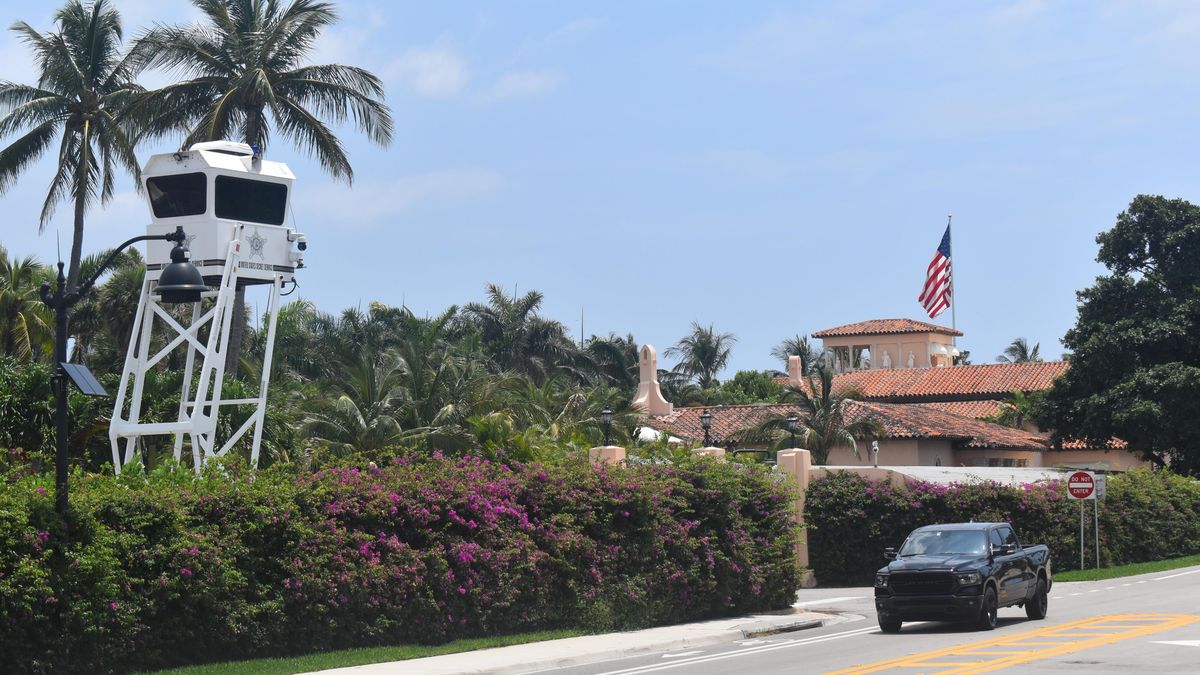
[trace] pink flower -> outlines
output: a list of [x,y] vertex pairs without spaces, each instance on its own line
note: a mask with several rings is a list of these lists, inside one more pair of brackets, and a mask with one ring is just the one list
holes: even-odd
[[35,490],[36,493],[40,495],[45,496],[47,493],[46,488],[38,486]]
[[467,592],[465,588],[460,586],[457,590],[459,594],[466,594],[466,592]]
[[110,603],[110,609],[114,611],[118,609],[118,603],[115,601],[111,602]]
[[181,567],[179,570],[179,574],[184,578],[188,578],[192,577],[193,573],[189,568],[185,567]]

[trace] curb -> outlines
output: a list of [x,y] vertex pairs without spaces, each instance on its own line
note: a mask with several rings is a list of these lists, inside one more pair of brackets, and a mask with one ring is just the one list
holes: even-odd
[[793,632],[823,626],[825,622],[821,619],[808,619],[783,624],[779,624],[756,629],[742,629],[742,634],[745,639],[755,638],[765,636],[788,632]]

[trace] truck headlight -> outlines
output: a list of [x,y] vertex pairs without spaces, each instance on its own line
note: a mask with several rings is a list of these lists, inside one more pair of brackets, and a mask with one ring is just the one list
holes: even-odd
[[962,573],[956,574],[957,583],[961,586],[967,586],[979,584],[982,580],[981,575],[976,572],[972,572],[968,573]]
[[889,575],[885,574],[877,574],[875,578],[875,588],[886,588],[888,584]]

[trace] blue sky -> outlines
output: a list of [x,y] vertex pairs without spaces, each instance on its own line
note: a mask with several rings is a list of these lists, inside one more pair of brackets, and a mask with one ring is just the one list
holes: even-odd
[[[384,151],[345,131],[357,177],[353,187],[331,181],[303,154],[280,142],[270,147],[268,158],[288,162],[299,177],[293,207],[310,244],[299,293],[329,312],[378,300],[423,313],[482,298],[485,282],[545,293],[544,313],[586,333],[629,332],[664,351],[696,321],[738,335],[729,370],[775,367],[768,350],[787,336],[872,318],[926,318],[917,300],[925,269],[953,210],[957,323],[975,363],[992,361],[1015,336],[1041,343],[1043,355],[1061,355],[1059,339],[1075,321],[1075,293],[1100,274],[1094,239],[1139,192],[1200,200],[1196,74],[1200,60],[1200,5],[1187,2],[847,2],[819,3],[343,2],[337,3],[344,20],[321,41],[314,61],[361,64],[384,77],[397,126],[396,141]],[[13,253],[55,259],[55,226],[69,242],[70,208],[39,238],[36,219],[50,174],[45,161],[0,200],[0,241]],[[89,216],[85,247],[90,253],[142,232],[147,211],[127,178],[112,205]],[[153,21],[186,21],[194,12],[180,0],[118,0],[129,34]],[[48,28],[55,3],[0,2],[0,20]],[[7,34],[0,38],[0,78],[33,81],[25,48]]]

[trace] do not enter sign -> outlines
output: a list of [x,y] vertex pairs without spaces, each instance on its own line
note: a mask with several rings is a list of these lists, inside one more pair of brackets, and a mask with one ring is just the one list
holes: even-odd
[[1096,485],[1095,476],[1092,472],[1084,471],[1077,471],[1068,476],[1068,494],[1071,499],[1080,500],[1088,500],[1095,499],[1095,489]]

